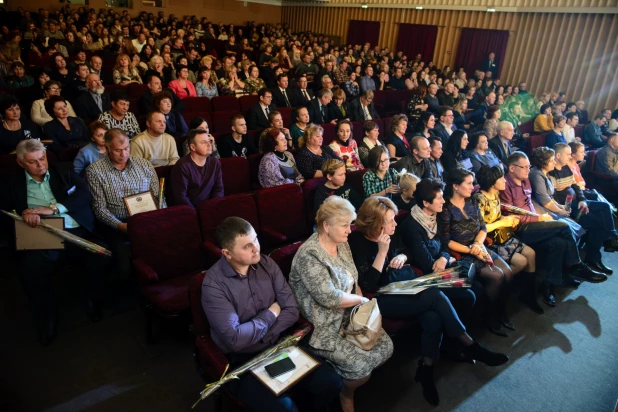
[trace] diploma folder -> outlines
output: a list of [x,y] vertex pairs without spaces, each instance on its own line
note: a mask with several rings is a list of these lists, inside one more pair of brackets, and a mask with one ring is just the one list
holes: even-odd
[[[16,251],[27,250],[62,250],[65,248],[64,239],[49,232],[44,229],[31,227],[24,222],[15,220],[15,237]],[[41,220],[50,225],[58,229],[64,230],[64,219],[61,217],[42,217]]]

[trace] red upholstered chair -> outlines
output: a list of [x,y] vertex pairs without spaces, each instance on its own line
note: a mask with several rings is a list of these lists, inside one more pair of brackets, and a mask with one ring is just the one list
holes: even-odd
[[583,137],[583,133],[584,129],[585,126],[581,125],[576,125],[574,128],[574,135],[581,138]]
[[80,149],[79,147],[72,147],[68,148],[63,148],[58,154],[58,158],[60,162],[73,162],[73,161],[77,155]]
[[248,158],[250,173],[251,181],[251,185],[252,189],[261,189],[262,187],[259,182],[259,168],[263,155],[264,154],[258,153],[249,156]]
[[335,131],[336,125],[329,123],[325,124],[320,124],[320,126],[324,129],[323,136],[323,145],[327,146],[328,145],[334,140],[336,135]]
[[378,138],[379,140],[383,140],[387,137],[385,136],[389,133],[385,130],[384,125],[384,121],[381,119],[376,119],[372,120],[378,125],[379,130],[379,134]]
[[240,157],[233,157],[229,158],[224,158],[220,159],[222,170],[222,177],[224,188],[224,193],[227,195],[239,193],[248,192],[251,190],[251,178],[250,174],[249,163],[247,159]]
[[592,150],[588,152],[585,170],[582,170],[586,183],[589,188],[596,189],[611,197],[609,201],[614,200],[612,198],[618,194],[614,193],[610,193],[613,191],[614,178],[596,171],[595,168],[597,150]]
[[314,199],[316,190],[326,182],[326,178],[320,177],[306,180],[302,183],[301,187],[303,194],[305,205],[307,223],[311,228],[316,223],[314,218],[316,211],[313,210],[314,206]]
[[412,96],[413,92],[412,90],[406,90],[408,89],[400,91],[400,101],[404,103],[404,108],[405,106]]
[[293,258],[303,242],[299,241],[276,249],[272,251],[269,255],[277,264],[281,270],[286,280],[288,280],[291,269]]
[[183,99],[184,107],[184,112],[194,112],[198,113],[205,112],[212,112],[212,107],[210,99],[207,97],[188,97]]
[[386,98],[385,91],[381,90],[375,90],[373,91],[374,97],[373,102],[375,109],[381,117],[384,117],[384,111],[386,103]]
[[143,94],[147,88],[147,85],[143,84],[132,83],[128,85],[127,84],[126,89],[129,95],[129,97],[133,98],[137,98],[139,99]]
[[522,123],[519,128],[522,134],[526,134],[527,133],[529,134],[534,133],[534,118],[525,123]]
[[200,229],[196,210],[189,206],[177,206],[139,214],[130,217],[128,224],[128,232],[131,243],[134,270],[137,278],[139,291],[145,302],[146,325],[146,336],[148,341],[152,341],[152,314],[155,312],[165,317],[174,317],[189,308],[187,289],[191,278],[197,273],[206,269],[206,259],[202,251]]
[[242,113],[246,113],[249,109],[252,106],[258,103],[260,98],[256,95],[246,95],[239,98],[240,110]]
[[237,97],[233,96],[216,96],[211,99],[212,110],[213,112],[226,111],[235,111],[239,112],[241,111],[239,102]]
[[209,128],[212,135],[214,129],[213,125],[212,114],[209,112],[203,111],[199,112],[191,111],[184,110],[186,111],[182,113],[182,116],[188,127],[190,124],[192,119],[196,118],[197,117],[201,117],[205,119],[209,126]]
[[264,239],[269,245],[276,246],[290,243],[305,239],[311,232],[307,224],[303,194],[300,186],[294,184],[290,184],[260,190],[256,194],[256,200],[261,230]]
[[260,227],[256,204],[254,198],[249,194],[237,194],[220,198],[205,200],[198,205],[197,210],[203,245],[210,265],[216,262],[222,254],[216,240],[216,228],[225,218],[233,216],[239,217],[244,219],[250,223],[258,234],[260,233]]
[[386,137],[391,131],[392,117],[386,117],[381,119],[383,123],[383,132],[384,134],[382,136],[382,129],[380,132],[380,139],[385,139]]
[[293,109],[291,108],[283,107],[285,108],[279,108],[277,109],[281,114],[283,122],[284,127],[288,128],[291,127],[292,123],[292,113]]
[[352,136],[355,141],[360,144],[361,143],[364,136],[363,129],[363,124],[360,122],[352,122],[353,129],[352,132]]
[[536,148],[541,147],[545,145],[545,139],[547,135],[547,133],[543,133],[545,134],[531,135],[528,142],[529,150],[529,155],[533,155],[532,154]]
[[362,180],[363,176],[369,169],[364,169],[362,170],[354,171],[346,173],[346,182],[362,197],[364,197],[364,192]]
[[401,107],[400,109],[401,93],[399,90],[385,90],[384,93],[385,101],[385,105],[384,109],[385,111],[385,115],[391,116],[395,114],[400,113]]
[[[215,344],[210,335],[210,325],[202,307],[201,301],[202,283],[207,273],[202,272],[192,277],[189,287],[188,292],[192,316],[192,324],[190,328],[195,337],[194,346],[194,358],[198,374],[207,382],[211,382],[219,380],[223,374],[229,362],[227,358]],[[221,389],[226,395],[230,396],[239,407],[243,408],[243,405],[226,390],[225,384]],[[217,406],[218,411],[223,409]]]
[[208,123],[214,131],[219,132],[226,132],[231,133],[231,125],[230,121],[232,116],[240,112],[237,110],[232,110],[228,111],[221,111],[215,112],[211,114],[212,119],[212,123]]

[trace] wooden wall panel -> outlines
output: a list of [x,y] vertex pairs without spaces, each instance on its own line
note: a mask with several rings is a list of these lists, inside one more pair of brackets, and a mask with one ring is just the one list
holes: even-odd
[[[413,4],[450,7],[448,6],[485,7],[580,7],[618,7],[618,0],[416,0]],[[359,8],[361,3],[378,6],[382,5],[387,5],[410,4],[410,0],[330,0],[329,3],[334,4],[356,4]]]
[[[282,21],[289,23],[294,30],[306,30],[342,37],[342,42],[346,41],[349,20],[374,20],[382,22],[379,45],[393,49],[396,45],[399,23],[431,24],[439,26],[434,61],[437,66],[453,65],[462,27],[510,30],[510,37],[502,73],[502,82],[515,83],[526,79],[530,91],[537,94],[547,90],[565,91],[570,99],[585,99],[592,114],[604,107],[618,108],[618,14],[605,14],[512,13],[491,13],[471,11],[397,9],[393,8],[325,7],[283,7]],[[568,5],[588,4],[605,7],[615,5],[616,0],[569,0]],[[486,0],[450,0],[454,2],[462,1],[481,2]],[[566,0],[554,0],[555,4],[566,4]],[[531,0],[516,0],[525,3]],[[444,0],[430,0],[438,3]]]

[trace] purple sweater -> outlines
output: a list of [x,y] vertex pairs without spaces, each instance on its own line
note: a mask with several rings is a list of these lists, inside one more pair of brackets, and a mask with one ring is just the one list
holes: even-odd
[[195,164],[189,154],[181,158],[174,166],[171,173],[171,192],[173,205],[188,205],[196,207],[201,201],[224,196],[224,189],[222,179],[222,172],[219,160],[211,156],[207,157],[205,165],[201,167]]

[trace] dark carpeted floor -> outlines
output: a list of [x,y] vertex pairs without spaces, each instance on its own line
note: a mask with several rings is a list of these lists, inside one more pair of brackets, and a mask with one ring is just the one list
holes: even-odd
[[[85,317],[77,288],[70,287],[78,274],[67,275],[57,281],[61,315],[58,336],[49,348],[40,347],[30,319],[28,303],[20,288],[11,259],[1,252],[2,265],[0,280],[0,296],[2,332],[0,342],[0,411],[176,411],[189,410],[204,384],[194,370],[191,339],[186,327],[188,321],[181,319],[159,325],[159,344],[145,345],[143,337],[142,316],[131,286],[121,281],[112,282],[103,321],[92,325]],[[433,408],[423,400],[420,385],[413,381],[418,355],[418,336],[412,330],[395,338],[395,355],[386,365],[376,371],[369,383],[356,392],[357,411],[574,411],[608,412],[614,410],[618,396],[618,356],[616,352],[618,339],[618,273],[606,282],[596,285],[584,283],[578,290],[563,289],[558,293],[559,305],[553,309],[546,307],[545,315],[536,315],[515,301],[509,306],[516,329],[508,338],[501,338],[477,329],[471,332],[486,346],[510,354],[510,363],[498,368],[441,361],[436,366],[436,380],[441,399],[440,407]],[[618,253],[604,256],[605,263],[618,272]],[[207,399],[196,410],[212,410],[213,402]]]

